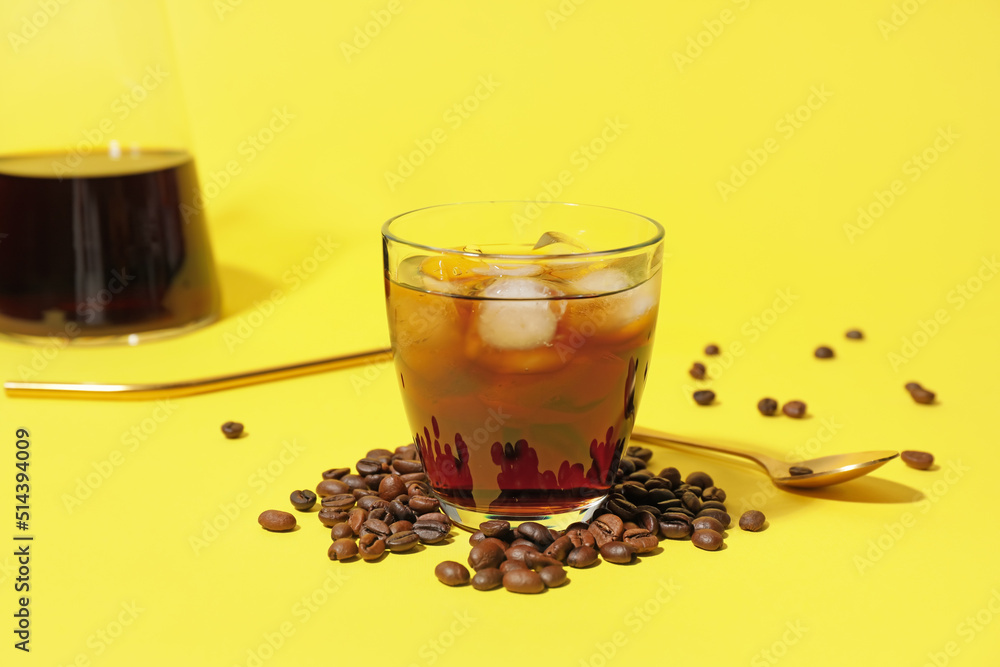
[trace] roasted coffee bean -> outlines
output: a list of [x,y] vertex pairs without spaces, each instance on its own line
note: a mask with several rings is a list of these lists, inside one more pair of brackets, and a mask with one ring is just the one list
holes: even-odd
[[647,553],[656,549],[659,539],[649,531],[643,528],[637,528],[625,531],[622,539],[625,543],[630,545],[640,554]]
[[848,339],[852,339],[857,340],[863,339],[863,333],[859,330],[853,329],[848,331],[847,331],[845,335]]
[[709,486],[703,490],[701,497],[705,501],[711,501],[724,502],[727,495],[723,489],[713,486]]
[[553,588],[563,585],[567,580],[567,574],[564,568],[559,565],[550,565],[539,570],[538,573],[546,587]]
[[294,508],[300,511],[307,511],[315,505],[317,498],[316,494],[309,490],[295,490],[290,495],[290,501]]
[[757,532],[763,529],[766,520],[765,516],[762,512],[755,510],[748,510],[739,518],[739,527],[746,531]]
[[911,396],[915,402],[922,404],[932,404],[934,401],[936,396],[934,392],[925,389],[921,387],[918,387],[911,390],[910,391]]
[[601,547],[609,542],[619,540],[624,532],[624,523],[620,517],[614,514],[606,514],[599,517],[592,522],[589,529],[595,540],[597,547]]
[[506,590],[516,593],[527,594],[534,594],[543,592],[546,588],[540,575],[532,570],[528,569],[513,569],[503,575],[502,584]]
[[418,543],[419,539],[418,535],[413,530],[403,531],[391,534],[385,539],[385,543],[388,550],[394,553],[399,553],[411,550]]
[[635,465],[630,459],[623,457],[620,461],[618,467],[618,472],[626,477],[630,475],[636,471]]
[[353,507],[357,501],[352,494],[343,493],[341,494],[331,495],[324,497],[321,503],[322,508],[327,509],[346,511]]
[[613,497],[606,503],[606,509],[623,520],[628,520],[632,518],[637,511],[636,506],[632,503],[623,498]]
[[413,523],[408,520],[399,520],[389,525],[390,532],[393,534],[400,532],[409,531],[413,531]]
[[471,534],[469,538],[469,542],[471,546],[475,546],[481,542],[486,538],[485,534],[481,531],[476,531]]
[[634,472],[626,477],[624,481],[635,481],[643,484],[654,476],[651,470],[645,469],[641,469]]
[[637,513],[633,520],[636,526],[646,530],[655,536],[659,536],[659,520],[661,513],[658,509],[654,512],[643,510]]
[[393,471],[400,475],[424,472],[422,464],[416,460],[398,458],[392,461],[391,467]]
[[671,482],[672,488],[676,488],[682,481],[682,477],[678,469],[674,467],[668,467],[661,470],[658,477],[666,479]]
[[470,580],[470,572],[466,567],[454,561],[445,561],[438,564],[435,568],[435,574],[439,581],[449,586],[456,586],[468,584]]
[[633,468],[633,474],[641,471],[646,468],[646,463],[643,459],[636,457],[626,456],[621,460],[628,460],[631,464]]
[[389,507],[390,503],[377,496],[363,496],[357,500],[357,506],[363,509],[370,511],[377,507]]
[[714,401],[716,394],[710,390],[702,390],[698,391],[695,391],[692,395],[693,400],[699,405],[705,406],[709,405]]
[[524,545],[515,545],[517,546],[512,546],[505,551],[506,560],[516,560],[525,561],[527,553],[537,553],[537,549],[532,548]]
[[359,475],[366,476],[384,472],[382,463],[374,459],[365,458],[358,461],[355,467]]
[[358,542],[358,547],[359,553],[362,559],[369,562],[379,559],[384,553],[386,549],[385,541],[374,534],[369,533],[361,537]]
[[661,513],[665,512],[678,510],[683,508],[683,501],[679,498],[675,498],[670,500],[660,502],[657,506],[661,511]]
[[502,520],[492,520],[483,522],[479,525],[479,529],[488,537],[496,537],[509,542],[514,540],[515,538],[509,522]]
[[586,545],[582,545],[575,548],[568,554],[566,562],[570,567],[579,568],[589,567],[597,561],[599,556],[599,552],[594,547]]
[[630,563],[637,551],[636,547],[630,544],[620,541],[613,541],[607,543],[600,548],[600,553],[604,560],[616,564],[623,564]]
[[408,505],[418,516],[425,513],[436,512],[440,509],[440,505],[437,499],[427,496],[411,496]]
[[419,518],[413,525],[413,530],[423,544],[435,544],[441,541],[447,537],[450,531],[450,525],[435,521],[426,520]]
[[525,554],[524,563],[531,569],[538,571],[549,566],[562,566],[562,562],[558,560],[536,552],[529,552]]
[[709,356],[719,355],[721,349],[715,344],[708,344],[704,349],[704,353]]
[[651,459],[653,455],[653,451],[649,448],[638,446],[630,446],[627,450],[627,454],[630,456],[641,459],[648,463]]
[[722,534],[725,529],[719,520],[710,516],[702,516],[697,518],[692,522],[692,526],[695,531],[704,529],[713,530],[718,533]]
[[822,359],[826,359],[835,357],[834,352],[830,347],[824,346],[820,346],[815,349],[814,353],[815,357]]
[[688,485],[701,488],[701,489],[713,486],[714,482],[710,475],[701,471],[695,471],[687,475],[684,481]]
[[511,542],[509,546],[525,546],[538,551],[538,546],[533,542],[525,538],[519,537]]
[[672,539],[687,539],[693,533],[692,519],[686,515],[681,513],[664,513],[659,520],[660,532],[665,538]]
[[352,489],[361,489],[368,490],[368,486],[363,477],[353,474],[347,474],[340,478],[340,481],[344,482]]
[[921,470],[926,470],[932,467],[934,463],[934,456],[930,453],[922,451],[910,450],[906,450],[901,453],[900,458],[909,467]]
[[485,544],[492,544],[498,547],[505,552],[511,545],[504,541],[497,538],[492,538],[488,537],[483,540],[479,543],[480,545]]
[[376,507],[369,512],[368,517],[369,520],[374,519],[381,521],[387,524],[387,525],[396,522],[395,518],[387,507]]
[[403,521],[408,521],[412,522],[416,520],[417,516],[415,512],[407,506],[397,500],[393,500],[389,505],[389,510],[391,514],[396,520]]
[[642,483],[635,481],[628,481],[623,484],[622,489],[622,493],[627,500],[638,505],[646,503],[650,493]]
[[391,533],[389,527],[381,520],[369,518],[364,522],[358,536],[363,536],[366,534],[374,534],[381,538],[387,538]]
[[522,560],[505,560],[500,564],[499,569],[503,575],[508,571],[514,569],[528,569],[526,563]]
[[406,487],[404,482],[396,475],[389,475],[381,479],[378,488],[378,496],[387,501],[392,501],[398,496],[406,493]]
[[803,466],[792,466],[788,468],[789,475],[794,476],[808,475],[813,473],[813,470],[811,468]]
[[574,548],[574,544],[569,536],[563,535],[554,541],[547,547],[543,553],[546,556],[564,562],[570,551]]
[[429,493],[429,487],[426,486],[427,478],[426,473],[422,472],[418,472],[414,473],[408,473],[399,475],[400,479],[409,486],[410,482],[419,482],[423,485],[422,488],[427,488]]
[[778,404],[776,400],[771,398],[763,398],[757,403],[757,408],[762,415],[768,416],[772,416],[777,412]]
[[692,535],[692,541],[696,547],[704,550],[713,551],[717,550],[722,546],[724,541],[722,535],[714,530],[705,529],[695,531]]
[[342,538],[333,542],[328,549],[328,556],[330,560],[339,560],[341,561],[350,559],[358,555],[359,551],[358,546],[352,538]]
[[350,524],[355,535],[359,535],[364,524],[368,518],[368,511],[360,508],[353,508],[348,515],[348,523]]
[[683,495],[681,499],[684,506],[693,513],[697,514],[701,509],[702,502],[697,495],[690,491],[686,491]]
[[324,508],[319,511],[317,515],[321,523],[327,527],[332,527],[337,524],[346,522],[349,518],[349,514],[341,510]]
[[322,473],[322,479],[340,479],[349,474],[350,474],[350,468],[344,467],[338,468],[331,468],[327,470]]
[[468,564],[472,569],[477,571],[486,568],[497,568],[506,558],[504,550],[495,543],[485,541],[471,548],[468,558]]
[[596,545],[596,541],[593,535],[588,528],[568,528],[565,536],[569,538],[574,548],[582,546],[595,547]]
[[692,378],[699,380],[705,379],[706,374],[706,369],[705,365],[699,362],[694,362],[691,367],[688,371]]
[[717,509],[723,511],[727,511],[725,504],[721,502],[712,500],[703,500],[702,502],[701,509]]
[[533,542],[540,548],[544,548],[551,544],[553,540],[548,528],[537,522],[526,522],[519,525],[515,532],[518,535]]
[[240,437],[244,431],[244,426],[241,422],[227,421],[222,425],[221,430],[227,439],[236,439]]
[[375,473],[377,474],[366,475],[364,478],[367,487],[377,493],[380,485],[383,479],[388,476],[386,473]]
[[709,516],[715,518],[722,524],[724,528],[728,528],[731,523],[731,517],[727,512],[720,510],[711,508],[709,509],[704,509],[698,513],[698,517]]
[[412,497],[415,496],[431,496],[431,490],[427,483],[422,481],[406,481],[406,493]]
[[500,569],[494,568],[486,568],[480,570],[472,577],[471,582],[473,588],[480,591],[484,591],[494,589],[502,585],[503,573]]
[[913,392],[916,389],[922,389],[922,387],[919,383],[915,382],[909,382],[904,385],[905,390]]
[[349,524],[345,522],[334,525],[331,530],[331,538],[334,540],[347,537],[353,537],[354,533]]
[[295,516],[287,512],[279,510],[266,510],[259,515],[258,521],[261,526],[270,531],[279,532],[289,531],[295,528],[296,524]]
[[366,496],[377,496],[377,492],[370,489],[364,488],[366,489],[352,489],[351,494],[356,500]]
[[367,451],[366,458],[376,459],[386,457],[390,457],[394,454],[390,450],[383,448],[378,448]]
[[351,487],[339,480],[333,479],[325,479],[316,486],[316,494],[323,498],[332,496],[345,495],[350,495],[351,491]]
[[782,412],[789,417],[794,418],[802,418],[806,413],[807,407],[805,403],[797,400],[793,400],[784,404],[782,408]]

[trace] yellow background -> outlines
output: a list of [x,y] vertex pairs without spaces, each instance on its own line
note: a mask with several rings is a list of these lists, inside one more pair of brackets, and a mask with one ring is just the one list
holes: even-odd
[[[380,365],[157,404],[0,399],[4,502],[13,506],[14,430],[25,426],[32,434],[32,652],[13,650],[13,546],[0,550],[3,664],[177,665],[281,665],[350,660],[390,665],[500,664],[510,660],[573,666],[649,661],[730,664],[994,665],[1000,655],[1000,577],[996,565],[996,419],[1000,285],[991,266],[1000,247],[996,177],[1000,10],[994,2],[642,2],[393,3],[286,3],[178,0],[169,4],[178,61],[224,294],[224,316],[217,324],[179,339],[128,348],[46,350],[0,343],[2,377],[65,381],[148,381],[196,377],[385,346],[378,226],[389,216],[418,206],[460,200],[539,198],[568,170],[561,199],[620,207],[654,217],[666,225],[668,260],[652,371],[638,422],[693,437],[741,442],[777,454],[911,448],[934,452],[939,469],[920,473],[894,461],[866,479],[818,493],[787,493],[744,464],[657,449],[652,466],[708,470],[727,491],[734,515],[749,504],[766,512],[771,526],[759,535],[730,529],[726,550],[712,554],[672,541],[637,565],[570,572],[571,585],[536,597],[446,589],[432,577],[436,562],[467,557],[465,539],[372,564],[327,561],[328,533],[309,515],[292,535],[267,534],[255,522],[260,510],[286,507],[290,490],[313,486],[323,468],[352,464],[370,448],[402,445],[408,433],[392,373]],[[710,364],[717,405],[696,407],[686,370],[708,342],[743,348]],[[810,419],[761,418],[753,406],[763,396],[807,401]],[[278,114],[294,116],[252,160],[242,147]],[[385,175],[443,130],[411,175],[390,187]],[[898,181],[899,194],[859,235],[848,228]],[[913,379],[939,393],[938,405],[915,405],[901,386]],[[85,500],[66,506],[82,479],[111,466]],[[87,4],[73,2],[51,19],[87,25]],[[218,426],[230,418],[247,424],[248,438],[224,440]],[[724,199],[718,188],[736,169],[752,174]],[[613,140],[588,159],[580,151],[613,125]],[[208,522],[224,527],[202,549],[191,546]],[[811,351],[823,342],[836,348],[837,359],[817,362]],[[865,330],[862,343],[842,338],[850,326]],[[326,262],[308,260],[331,243],[337,246]],[[787,310],[769,311],[780,294],[790,295]],[[448,112],[457,104],[476,108],[464,118]],[[1,534],[15,533],[9,509]],[[235,160],[239,174],[219,176]],[[912,160],[927,152],[926,171]],[[129,432],[152,432],[136,444]]]

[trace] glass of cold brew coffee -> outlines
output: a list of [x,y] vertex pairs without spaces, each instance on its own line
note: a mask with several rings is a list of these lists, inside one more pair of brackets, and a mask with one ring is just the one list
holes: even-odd
[[556,528],[590,517],[610,491],[621,456],[627,446],[649,368],[660,293],[663,229],[654,219],[612,208],[561,203],[483,202],[427,207],[392,218],[382,228],[387,313],[396,373],[409,425],[432,489],[452,521],[472,530],[485,520],[537,521]]
[[6,101],[0,108],[0,334],[29,341],[55,337],[79,343],[138,341],[187,331],[215,320],[219,311],[219,290],[193,158],[189,152],[187,120],[161,1],[134,3],[95,0],[80,7],[51,3],[56,14],[39,23],[39,4],[29,0],[12,0],[3,13],[24,29],[11,32],[11,52],[0,58],[0,82]]

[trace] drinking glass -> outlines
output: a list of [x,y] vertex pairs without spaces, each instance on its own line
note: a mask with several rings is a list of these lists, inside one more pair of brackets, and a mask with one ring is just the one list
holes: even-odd
[[219,292],[193,157],[188,149],[188,128],[163,5],[159,0],[136,2],[99,0],[77,3],[10,0],[0,12],[0,25],[8,43],[0,56],[0,85],[5,99],[0,108],[0,333],[31,341],[55,336],[77,342],[130,341],[185,331],[216,319],[219,309]]
[[484,520],[535,521],[558,528],[590,517],[608,495],[633,426],[650,363],[659,298],[664,229],[651,218],[611,208],[563,203],[481,202],[431,206],[391,218],[382,228],[387,314],[396,373],[409,425],[431,488],[448,517],[472,531]]

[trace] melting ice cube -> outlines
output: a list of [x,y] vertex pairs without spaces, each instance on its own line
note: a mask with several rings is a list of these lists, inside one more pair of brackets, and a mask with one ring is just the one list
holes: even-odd
[[481,338],[488,344],[496,348],[524,350],[550,344],[554,338],[559,318],[548,299],[557,295],[553,289],[545,284],[529,278],[515,277],[511,278],[499,278],[483,290],[482,296],[488,300],[481,302],[478,317],[478,331]]

